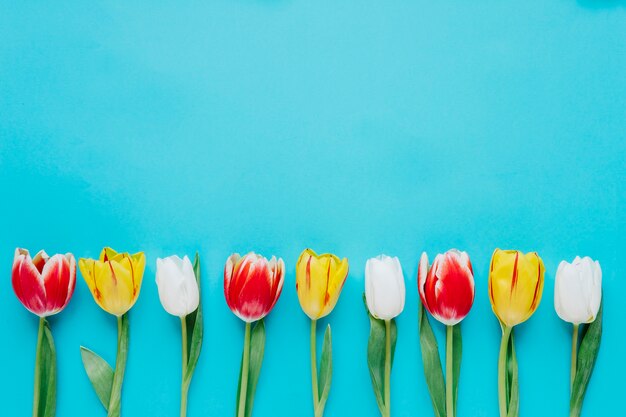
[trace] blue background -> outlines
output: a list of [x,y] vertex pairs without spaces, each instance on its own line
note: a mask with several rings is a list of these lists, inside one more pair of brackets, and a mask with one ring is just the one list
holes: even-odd
[[[393,416],[432,415],[418,347],[416,271],[421,250],[434,254],[455,247],[469,251],[476,273],[476,301],[463,326],[464,344],[458,416],[497,416],[497,359],[500,331],[487,297],[487,270],[494,247],[539,251],[547,268],[544,297],[534,317],[516,329],[523,416],[567,416],[571,327],[558,319],[553,308],[554,271],[561,260],[584,254],[599,259],[604,270],[605,336],[584,409],[586,416],[609,415],[622,392],[623,316],[626,179],[626,2],[581,0],[371,1],[231,0],[168,2],[0,2],[0,268],[5,274],[0,293],[2,379],[0,383],[4,415],[26,416],[30,414],[37,320],[18,303],[11,290],[10,271],[15,246],[96,258],[104,245],[127,251],[145,250],[149,260],[140,297],[131,314],[131,347],[123,397],[124,416],[175,416],[179,410],[180,348],[179,321],[162,310],[154,283],[155,257],[200,252],[203,263],[206,328],[204,347],[190,392],[189,416],[232,416],[243,340],[243,325],[225,306],[221,269],[231,251],[282,255],[287,265],[285,291],[267,321],[266,353],[255,403],[255,416],[311,416],[308,320],[300,310],[294,286],[295,260],[305,246],[350,258],[351,272],[337,307],[324,323],[333,323],[334,376],[326,416],[378,416],[365,359],[369,324],[361,301],[365,260],[382,252],[400,257],[407,280],[407,306],[398,320],[399,337],[392,379]],[[67,309],[51,320],[58,353],[58,416],[105,416],[82,368],[78,347],[83,344],[114,362],[116,320],[99,309],[79,276],[75,295]],[[443,326],[434,325],[441,343]]]

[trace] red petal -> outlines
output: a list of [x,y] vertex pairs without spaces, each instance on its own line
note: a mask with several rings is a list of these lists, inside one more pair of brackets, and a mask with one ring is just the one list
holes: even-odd
[[62,310],[65,306],[68,299],[68,294],[70,282],[70,274],[71,276],[70,264],[64,255],[57,254],[50,258],[43,268],[42,276],[44,283],[46,294],[46,308],[47,312],[53,314]]
[[76,262],[74,257],[72,253],[67,253],[65,256],[69,264],[70,272],[70,281],[68,285],[67,297],[64,304],[67,305],[73,295],[75,289],[76,281]]
[[37,270],[38,270],[41,274],[45,265],[48,261],[49,257],[45,251],[41,249],[35,256],[32,261]]
[[40,274],[32,262],[32,260],[28,254],[18,254],[17,250],[12,270],[12,283],[14,291],[17,297],[28,310],[39,316],[44,316],[46,312],[45,305],[45,292]]

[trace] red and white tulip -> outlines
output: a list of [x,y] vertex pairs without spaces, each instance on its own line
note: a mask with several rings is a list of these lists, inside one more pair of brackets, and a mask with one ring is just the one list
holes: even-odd
[[475,292],[472,266],[467,253],[452,249],[443,254],[438,254],[430,268],[427,254],[424,252],[421,256],[418,273],[418,285],[421,301],[428,312],[437,320],[447,326],[452,326],[460,322],[469,312],[473,304]]
[[284,279],[284,263],[282,259],[277,259],[273,256],[269,261],[261,255],[251,252],[242,257],[236,253],[230,256],[227,260],[224,271],[224,291],[227,304],[234,314],[246,322],[250,323],[261,319],[269,313],[277,302],[282,290]]
[[40,317],[45,317],[53,315],[64,309],[73,295],[76,282],[76,262],[74,257],[71,253],[54,255],[50,258],[43,249],[32,258],[26,249],[16,248],[12,271],[12,283],[15,294],[22,304],[30,311]]

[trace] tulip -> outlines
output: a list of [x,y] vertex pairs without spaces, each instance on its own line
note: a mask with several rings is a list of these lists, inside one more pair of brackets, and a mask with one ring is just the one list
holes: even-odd
[[[599,311],[602,297],[601,289],[602,273],[599,262],[587,257],[581,258],[577,256],[571,264],[563,260],[559,265],[556,274],[554,294],[554,303],[556,312],[561,319],[573,324],[570,378],[570,387],[572,391],[576,375],[579,370],[577,364],[579,345],[579,328],[581,324],[588,324],[595,321]],[[587,361],[580,365],[593,368],[594,361]],[[599,346],[599,335],[597,340],[593,340],[591,344]],[[585,338],[590,333],[586,331]],[[592,348],[587,350],[591,352]]]
[[[251,415],[252,398],[248,402],[248,375],[259,375],[262,358],[265,338],[263,319],[272,309],[276,303],[281,293],[284,280],[284,263],[282,259],[273,257],[269,260],[251,251],[243,257],[236,253],[232,255],[227,259],[224,271],[224,292],[227,305],[235,315],[245,322],[244,348],[240,374],[238,401],[236,413],[236,417],[242,417]],[[252,379],[250,392],[254,392],[256,380]],[[256,351],[255,361],[251,363],[251,351]],[[251,323],[257,321],[254,331],[251,327]],[[252,338],[252,332],[256,334]]]
[[517,398],[511,398],[518,393],[506,389],[507,381],[517,377],[517,370],[513,371],[512,367],[507,365],[507,356],[516,357],[512,338],[514,326],[527,320],[537,308],[541,298],[543,288],[545,268],[542,259],[534,252],[526,254],[515,250],[504,250],[496,249],[492,256],[489,277],[489,295],[492,308],[501,323],[502,335],[498,368],[499,401],[500,417],[516,415],[519,403]]
[[489,276],[489,295],[493,311],[504,326],[512,327],[525,321],[533,314],[539,304],[543,289],[545,268],[542,260],[535,252],[524,254],[519,251],[496,249],[492,257]]
[[[107,417],[119,417],[121,413],[121,393],[126,364],[129,336],[129,329],[128,312],[139,296],[145,265],[145,254],[141,252],[131,255],[127,253],[119,253],[107,247],[102,250],[98,260],[82,258],[79,261],[79,268],[97,304],[105,311],[117,317],[118,329],[117,356],[112,384],[106,375],[98,370],[103,366],[104,360],[96,354],[88,349],[81,346],[81,353],[86,372],[107,412]],[[109,391],[105,397],[100,395],[105,388]]]
[[[182,371],[180,417],[186,417],[188,391],[191,380],[199,355],[202,339],[202,317],[199,306],[200,300],[199,280],[190,259],[186,256],[182,259],[175,255],[163,259],[157,258],[156,280],[160,301],[164,308],[169,314],[179,317],[181,321],[182,347]],[[199,258],[196,253],[195,265],[199,275]],[[191,343],[188,342],[188,327],[191,331],[190,336]]]
[[368,309],[374,318],[385,320],[390,320],[396,317],[403,311],[405,300],[405,287],[402,269],[399,261],[397,257],[391,257],[384,255],[379,255],[378,257],[367,260],[365,270],[366,301]]
[[63,255],[59,254],[49,257],[44,250],[37,253],[32,260],[28,250],[18,248],[15,252],[12,273],[12,283],[15,294],[23,305],[34,314],[42,318],[57,314],[65,308],[74,292],[76,280],[76,264],[74,256],[70,253]]
[[[316,326],[317,320],[328,315],[332,311],[336,304],[348,273],[349,266],[346,257],[342,260],[332,254],[325,254],[317,255],[312,249],[305,249],[301,254],[296,265],[296,289],[300,304],[303,310],[311,320],[310,340],[311,356],[312,384],[314,413],[316,417],[322,416],[329,392],[331,373],[324,381],[325,385],[320,392],[318,385],[317,359],[316,348]],[[326,328],[325,341],[322,350],[322,361],[329,361],[329,366],[332,368],[330,324]]]
[[453,249],[443,254],[438,254],[429,269],[428,257],[425,251],[421,256],[418,273],[418,285],[421,301],[428,312],[440,322],[447,326],[453,326],[458,323],[468,314],[474,299],[474,281],[472,267],[467,253]]
[[559,265],[556,274],[554,300],[556,312],[561,319],[576,325],[593,322],[597,316],[601,301],[601,293],[602,273],[600,264],[588,257],[581,258],[577,256],[571,264],[563,261]]
[[252,252],[242,257],[236,253],[230,256],[227,260],[224,271],[224,291],[227,304],[233,313],[247,323],[258,321],[267,315],[275,305],[282,291],[284,275],[284,263],[282,259],[273,257],[269,260]]
[[349,266],[346,258],[341,260],[333,254],[325,254],[317,255],[312,249],[306,249],[301,254],[296,265],[296,288],[301,307],[311,320],[317,320],[328,315],[335,307],[348,273]]
[[118,253],[109,247],[102,249],[99,260],[80,258],[79,263],[79,268],[97,304],[103,309],[109,313],[119,317],[126,313],[134,304],[139,296],[145,265],[145,254],[141,252],[131,255],[127,253]]
[[[32,260],[28,250],[16,248],[12,270],[12,286],[17,297],[27,310],[40,317],[39,321],[35,365],[33,408],[33,417],[44,416],[54,416],[56,409],[56,353],[50,327],[46,317],[59,313],[67,306],[74,292],[76,280],[76,264],[74,256],[70,253],[54,255],[50,257],[41,249]],[[42,381],[42,374],[47,378]]]
[[163,307],[169,314],[180,317],[184,317],[196,310],[199,304],[199,289],[191,262],[186,255],[182,260],[177,256],[171,256],[163,259],[157,257],[156,281],[160,300]]
[[[383,417],[390,417],[391,410],[390,403],[390,379],[393,351],[395,347],[395,324],[393,319],[403,311],[405,300],[405,284],[402,269],[398,258],[383,255],[368,259],[365,268],[365,295],[367,307],[371,316],[371,322],[370,341],[368,349],[368,363],[373,384],[377,397],[379,408]],[[374,378],[374,373],[381,372],[377,367],[379,354],[371,355],[377,349],[382,349],[382,347],[370,347],[382,339],[375,338],[374,320],[384,321],[385,356],[383,373],[384,377],[384,392],[379,399],[377,386],[381,383]]]
[[[460,354],[455,358],[454,352],[461,349],[460,326],[457,331],[459,337],[454,337],[454,326],[461,322],[469,312],[474,300],[474,282],[472,266],[467,253],[452,249],[443,254],[438,254],[430,268],[426,252],[422,252],[418,270],[418,288],[421,301],[425,309],[437,320],[446,326],[446,375],[445,396],[446,400],[445,409],[448,417],[454,417],[456,409],[454,390],[455,382],[453,368],[460,368]],[[435,372],[441,369],[440,364],[436,362],[436,368],[430,363],[425,363],[425,371]],[[438,394],[439,386],[428,386],[432,394]],[[430,334],[422,334],[420,326],[420,340],[424,337],[431,337]],[[424,325],[430,327],[426,320]],[[453,363],[456,358],[458,364]]]

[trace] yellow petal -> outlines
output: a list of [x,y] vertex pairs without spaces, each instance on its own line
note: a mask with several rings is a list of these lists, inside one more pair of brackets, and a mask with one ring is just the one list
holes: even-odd
[[135,300],[139,295],[142,281],[145,268],[146,262],[145,254],[141,251],[130,256],[134,273],[134,284]]
[[93,272],[94,270],[94,266],[95,260],[86,258],[80,258],[78,264],[80,272],[88,286],[89,289],[93,296],[95,289],[95,276]]
[[328,315],[334,308],[337,302],[347,275],[349,266],[347,258],[340,260],[333,255],[331,259],[331,274],[326,292],[326,296],[324,309],[321,315],[321,317]]
[[118,254],[116,251],[109,247],[104,247],[101,252],[99,260],[103,262],[106,261],[110,260],[116,257]]
[[124,258],[121,262],[111,261],[102,263],[98,262],[96,265],[96,282],[97,288],[101,294],[100,304],[102,308],[108,312],[117,316],[121,316],[128,311],[134,302],[132,281],[130,267],[130,261]]

